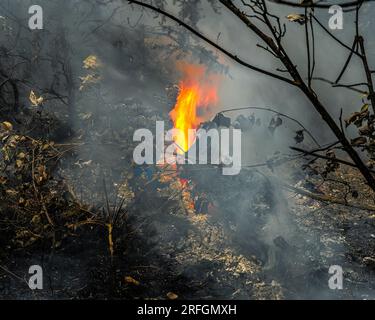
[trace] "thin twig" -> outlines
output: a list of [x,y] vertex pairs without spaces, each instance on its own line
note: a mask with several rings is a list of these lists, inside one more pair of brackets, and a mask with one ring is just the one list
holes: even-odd
[[192,27],[182,21],[182,20],[163,10],[150,4],[145,3],[141,1],[129,0],[129,4],[134,4],[148,8],[167,17],[172,20],[176,22],[204,41],[212,46],[219,51],[238,63],[248,68],[261,73],[283,81],[295,86],[297,84],[292,80],[284,77],[265,70],[261,68],[252,65],[239,58],[237,55],[233,54],[205,36],[196,30]]
[[357,209],[371,211],[375,211],[375,207],[373,206],[366,205],[354,203],[350,203],[344,199],[340,199],[329,196],[328,195],[312,193],[299,188],[294,187],[284,183],[282,183],[282,186],[287,189],[296,193],[310,198],[321,202],[337,204]]
[[242,107],[232,108],[226,109],[220,112],[221,114],[223,113],[236,111],[247,110],[260,110],[274,113],[280,116],[288,119],[298,124],[310,137],[317,146],[320,147],[320,145],[318,141],[317,140],[307,128],[298,120],[288,115],[275,110],[268,107],[254,107],[251,106],[247,107]]

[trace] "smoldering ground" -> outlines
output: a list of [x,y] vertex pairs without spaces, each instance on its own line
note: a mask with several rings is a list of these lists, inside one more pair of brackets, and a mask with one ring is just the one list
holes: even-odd
[[[217,112],[239,106],[268,106],[302,121],[317,139],[328,142],[333,139],[328,130],[320,125],[320,118],[297,90],[236,65],[193,37],[186,31],[170,22],[164,22],[174,33],[160,25],[161,18],[121,1],[101,5],[95,1],[41,1],[46,21],[45,30],[40,33],[25,31],[21,25],[27,17],[28,1],[9,1],[1,4],[0,9],[15,32],[7,41],[10,47],[21,29],[16,48],[27,56],[49,57],[33,61],[29,70],[20,68],[18,78],[25,75],[41,89],[50,87],[68,97],[67,104],[55,99],[40,112],[54,115],[60,129],[51,132],[43,128],[33,128],[35,137],[45,135],[63,142],[75,135],[80,136],[82,145],[69,158],[64,158],[55,173],[58,178],[68,181],[74,194],[92,210],[105,211],[106,203],[113,207],[121,186],[130,200],[125,204],[130,228],[119,227],[114,234],[120,238],[127,232],[126,241],[115,242],[115,265],[121,274],[130,273],[142,283],[134,289],[108,289],[113,266],[103,257],[108,254],[106,244],[99,245],[100,262],[87,256],[95,256],[99,236],[105,238],[104,232],[97,232],[98,239],[87,238],[86,254],[79,255],[75,250],[57,253],[49,262],[51,288],[69,286],[80,297],[115,295],[164,298],[168,292],[174,292],[183,298],[339,298],[343,297],[358,298],[373,297],[367,279],[372,279],[371,271],[347,260],[347,243],[342,241],[338,225],[328,232],[317,227],[307,228],[305,223],[309,218],[295,208],[294,199],[282,189],[280,180],[296,174],[297,169],[289,167],[280,172],[271,165],[278,158],[289,157],[296,131],[302,128],[287,119],[273,132],[268,128],[274,114],[264,111],[254,111],[256,123],[244,133],[242,141],[243,169],[239,175],[231,177],[224,176],[213,166],[190,166],[182,168],[180,176],[174,174],[167,184],[153,179],[155,173],[160,174],[158,166],[139,167],[132,164],[132,134],[139,128],[153,129],[157,120],[167,121],[169,112],[174,104],[173,86],[178,82],[179,75],[175,68],[176,59],[186,59],[210,65],[212,73],[227,70],[220,91],[221,105]],[[209,3],[197,1],[194,8],[187,5],[186,18],[208,36],[253,63],[269,69],[279,67],[273,58],[255,45],[257,40],[227,12],[216,13]],[[316,37],[319,41],[316,73],[323,72],[333,79],[346,57],[345,52],[332,45],[322,32],[317,31]],[[316,83],[332,113],[339,116],[341,106],[348,114],[358,108],[357,96],[339,89],[334,94],[326,84]],[[305,59],[304,32],[298,25],[288,24],[287,44],[302,73]],[[347,267],[350,281],[343,292],[328,289],[328,267],[333,264]],[[90,72],[83,68],[83,59],[94,54],[101,61],[97,72],[101,80],[92,87],[85,87],[79,93],[80,79]],[[68,263],[74,273],[82,273],[76,285],[65,283],[76,277],[73,273],[65,277],[63,271]],[[30,86],[22,86],[21,93],[26,114]],[[272,10],[283,18],[290,12],[288,8],[272,5]],[[240,114],[251,116],[252,110],[227,114],[233,123]],[[69,104],[76,106],[78,119],[69,118]],[[348,39],[353,29],[345,28],[339,35]],[[167,1],[169,11],[178,13],[180,8]],[[308,147],[314,144],[307,136],[302,145]],[[64,68],[70,69],[68,76],[58,77]],[[195,201],[196,207],[190,209],[187,197]],[[358,75],[355,64],[347,74]],[[327,13],[321,12],[322,20],[329,18]],[[99,288],[102,283],[107,284],[101,293]],[[146,267],[146,271],[137,271],[137,267]],[[348,13],[347,24],[354,18]],[[364,25],[365,30],[371,31],[371,25]],[[65,297],[70,294],[62,290],[61,296]],[[253,168],[254,164],[269,164]],[[40,295],[49,297],[51,291]]]

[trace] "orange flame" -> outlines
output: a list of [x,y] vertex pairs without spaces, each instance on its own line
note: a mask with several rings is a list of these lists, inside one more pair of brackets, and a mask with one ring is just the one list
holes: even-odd
[[196,138],[195,135],[189,137],[188,133],[189,129],[197,129],[200,124],[207,119],[210,114],[210,107],[215,107],[218,103],[218,96],[217,89],[219,77],[213,74],[208,74],[205,66],[201,65],[194,65],[185,63],[181,63],[177,66],[182,73],[183,77],[179,84],[179,92],[177,100],[173,110],[169,113],[174,125],[174,128],[179,130],[173,138],[178,147],[177,148],[177,153],[182,154],[188,151],[194,143]]

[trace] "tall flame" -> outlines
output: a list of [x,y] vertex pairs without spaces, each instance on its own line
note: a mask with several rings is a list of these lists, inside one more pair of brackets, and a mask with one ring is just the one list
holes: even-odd
[[210,107],[216,106],[218,102],[218,96],[217,89],[219,77],[213,74],[208,74],[205,66],[201,65],[196,65],[184,63],[179,63],[178,67],[182,74],[182,79],[179,83],[179,92],[174,109],[170,112],[170,116],[173,122],[176,133],[174,137],[174,141],[177,145],[177,151],[180,155],[188,151],[195,141],[196,137],[188,134],[189,129],[197,129],[201,122],[205,121],[210,114]]

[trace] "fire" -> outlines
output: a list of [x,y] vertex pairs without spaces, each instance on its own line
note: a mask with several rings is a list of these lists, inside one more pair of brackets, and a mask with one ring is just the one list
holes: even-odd
[[179,92],[174,109],[170,112],[170,116],[173,122],[176,133],[174,137],[174,141],[177,146],[177,152],[180,154],[187,152],[194,143],[196,138],[195,135],[188,135],[189,129],[197,129],[200,124],[207,119],[210,114],[210,108],[218,105],[218,94],[217,90],[219,78],[216,74],[208,74],[205,66],[181,63],[178,66],[182,74],[182,79],[179,83]]

